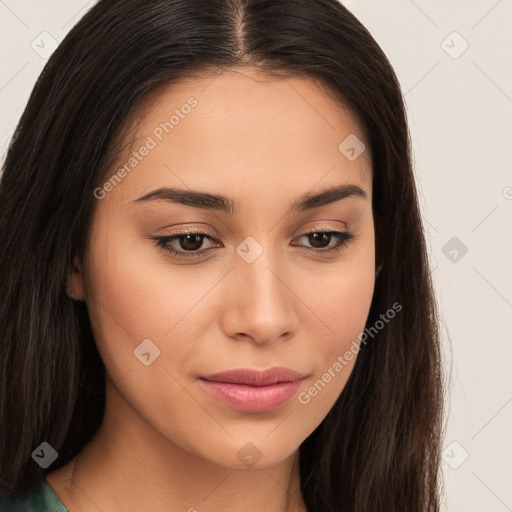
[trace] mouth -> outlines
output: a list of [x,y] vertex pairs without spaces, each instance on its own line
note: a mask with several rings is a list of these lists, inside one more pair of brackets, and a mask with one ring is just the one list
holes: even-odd
[[212,396],[224,403],[244,412],[267,412],[277,409],[294,396],[307,376],[282,367],[274,367],[264,371],[244,368],[226,371],[204,376],[199,379],[203,388]]

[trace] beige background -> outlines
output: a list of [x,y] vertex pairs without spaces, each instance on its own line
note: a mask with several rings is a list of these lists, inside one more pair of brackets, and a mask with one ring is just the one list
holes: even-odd
[[[345,0],[344,4],[363,22],[386,52],[399,77],[406,100],[415,155],[415,167],[439,300],[444,318],[443,336],[448,368],[452,367],[448,418],[443,467],[446,485],[445,510],[452,512],[503,512],[512,510],[512,446],[510,439],[512,420],[512,221],[512,183],[511,160],[512,122],[512,69],[511,42],[512,0],[390,0]],[[95,3],[81,0],[0,0],[0,116],[0,151],[3,160],[7,145],[37,77],[43,67],[54,40],[60,41],[86,10]]]

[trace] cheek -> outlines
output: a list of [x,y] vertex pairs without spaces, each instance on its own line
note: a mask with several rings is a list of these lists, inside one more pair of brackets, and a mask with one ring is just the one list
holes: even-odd
[[[327,334],[325,338],[324,355],[332,358],[333,355],[346,350],[364,329],[373,297],[375,280],[375,263],[373,238],[362,238],[352,252],[347,254],[347,258],[331,268],[324,270],[325,276],[318,280],[318,285],[308,279],[309,292],[306,296],[310,297],[311,309],[316,312],[323,322]],[[320,283],[323,288],[319,289]]]
[[[360,342],[360,335],[364,330],[373,295],[374,283],[372,262],[362,263],[357,272],[352,268],[353,272],[343,271],[333,275],[331,281],[332,291],[317,299],[313,305],[315,310],[324,313],[322,318],[326,328],[322,330],[326,335],[320,337],[312,331],[308,337],[310,344],[304,351],[313,365],[313,373],[297,398],[302,408],[301,416],[308,422],[311,430],[315,428],[331,409],[342,392],[352,372],[359,352]],[[313,350],[310,340],[316,340]]]
[[371,268],[366,272],[356,272],[333,279],[332,284],[336,291],[329,295],[330,301],[326,305],[326,309],[329,313],[329,326],[334,333],[331,337],[332,342],[330,348],[338,352],[346,349],[359,334],[363,331],[369,312],[373,295],[374,285],[374,279]]
[[[146,240],[136,239],[120,225],[118,229],[109,229],[98,230],[88,261],[88,288],[89,294],[88,306],[94,337],[108,374],[115,383],[123,379],[122,387],[126,386],[125,395],[130,403],[144,410],[144,396],[152,395],[156,389],[166,389],[164,402],[168,411],[170,403],[181,404],[179,408],[194,411],[193,402],[183,404],[184,397],[182,387],[170,376],[185,375],[191,369],[195,369],[205,348],[202,344],[206,332],[214,322],[210,320],[219,310],[211,302],[212,290],[225,273],[225,269],[197,271],[193,267],[176,265],[159,253],[161,249]],[[149,346],[145,340],[151,340],[149,347],[158,355],[149,366],[144,366],[137,357],[139,347]],[[163,397],[155,396],[154,403],[158,403]]]
[[206,285],[199,287],[190,283],[189,274],[175,266],[175,270],[159,254],[160,249],[155,246],[152,241],[142,240],[129,232],[124,232],[121,225],[118,230],[99,230],[91,250],[89,259],[88,288],[93,306],[97,311],[97,318],[106,325],[112,323],[117,324],[117,328],[124,329],[126,336],[134,341],[149,338],[162,339],[199,299],[205,291]]
[[[183,391],[180,371],[186,361],[194,360],[199,352],[199,347],[189,340],[195,333],[187,332],[191,325],[190,318],[187,314],[213,284],[206,283],[199,287],[191,285],[186,272],[179,269],[172,271],[159,257],[157,262],[148,258],[148,251],[160,250],[138,240],[138,244],[128,242],[130,236],[120,231],[98,231],[88,261],[88,296],[87,300],[93,333],[107,373],[127,403],[136,411],[171,437],[179,437],[186,428],[184,424],[203,418],[204,413],[188,393]],[[151,363],[147,366],[136,356],[149,351]],[[125,247],[133,247],[129,252]],[[144,351],[138,350],[143,345]]]
[[[359,352],[360,338],[366,323],[372,301],[375,281],[374,250],[373,239],[367,239],[344,261],[336,268],[331,270],[321,283],[329,285],[323,295],[318,288],[315,294],[310,290],[311,309],[317,313],[324,326],[322,330],[325,334],[315,348],[315,353],[310,354],[315,363],[315,372],[299,402],[306,405],[310,411],[315,410],[319,418],[326,415],[342,391],[353,369]],[[308,337],[312,340],[319,338],[312,331]]]
[[[91,240],[87,263],[87,302],[92,328],[98,348],[108,370],[114,380],[131,368],[134,362],[138,362],[134,356],[134,349],[145,339],[156,340],[162,331],[169,329],[172,320],[159,310],[164,302],[160,296],[162,285],[153,269],[141,253],[141,243],[129,238],[121,223],[115,227],[108,222],[107,213],[103,211],[104,223],[95,226],[94,235]],[[167,311],[173,311],[173,304],[167,304]]]

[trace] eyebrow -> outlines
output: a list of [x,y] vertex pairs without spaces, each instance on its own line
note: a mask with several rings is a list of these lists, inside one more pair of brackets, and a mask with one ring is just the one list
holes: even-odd
[[[208,210],[234,214],[238,213],[238,209],[234,200],[225,196],[212,194],[204,192],[165,187],[161,187],[131,202],[134,203],[141,203],[160,200]],[[368,196],[362,188],[354,184],[345,184],[340,186],[330,187],[316,194],[306,193],[301,196],[291,204],[289,211],[301,212],[333,203],[349,197],[359,197],[368,201]]]

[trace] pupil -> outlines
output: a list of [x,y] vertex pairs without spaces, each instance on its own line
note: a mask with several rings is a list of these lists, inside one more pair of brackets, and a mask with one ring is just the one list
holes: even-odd
[[[330,235],[326,233],[313,233],[311,236],[313,237],[313,241],[314,241],[312,244],[313,247],[318,247],[318,245],[314,245],[319,241],[319,237],[325,239],[323,240],[325,243],[326,239],[328,244],[328,239]],[[320,245],[322,245],[322,240],[320,240]]]
[[[197,250],[201,245],[201,235],[195,234],[188,234],[181,237],[182,240],[181,245],[183,249],[187,249],[193,251],[193,250]],[[185,242],[183,244],[183,240],[184,238]]]

